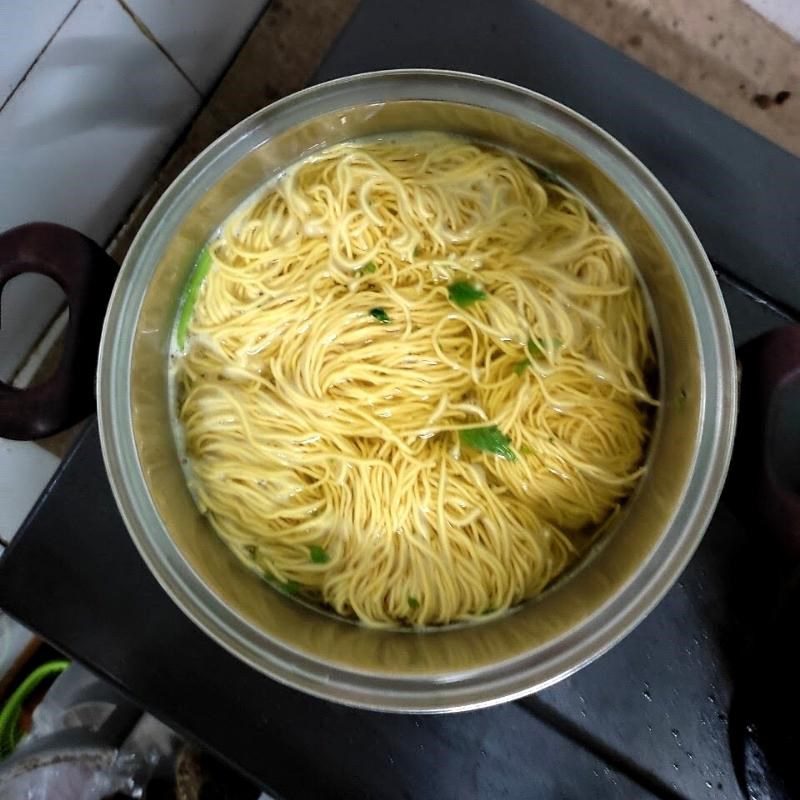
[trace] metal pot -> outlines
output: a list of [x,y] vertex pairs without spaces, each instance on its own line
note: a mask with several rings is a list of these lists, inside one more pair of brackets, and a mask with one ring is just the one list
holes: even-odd
[[[275,103],[243,121],[204,151],[164,194],[142,226],[120,271],[105,321],[97,383],[101,440],[107,469],[119,508],[134,542],[161,585],[192,620],[229,651],[272,678],[320,697],[351,705],[391,711],[456,711],[508,700],[552,684],[596,658],[631,630],[655,605],[674,582],[699,543],[722,488],[733,441],[736,395],[736,372],[731,332],[718,286],[700,243],[672,199],[645,167],[609,135],[571,110],[533,92],[483,77],[437,71],[405,70],[354,76],[313,87]],[[184,483],[172,434],[167,396],[168,343],[178,300],[198,250],[221,221],[274,174],[316,148],[371,134],[421,129],[449,131],[500,145],[554,172],[588,202],[628,246],[638,266],[649,301],[659,361],[659,405],[646,474],[611,531],[571,572],[540,596],[503,617],[479,624],[425,632],[372,630],[304,606],[270,588],[235,560],[195,507]]]

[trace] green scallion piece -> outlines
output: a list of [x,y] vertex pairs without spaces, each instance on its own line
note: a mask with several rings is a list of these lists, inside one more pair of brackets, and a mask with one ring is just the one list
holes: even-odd
[[487,299],[487,294],[483,290],[478,288],[466,281],[456,281],[448,286],[448,295],[449,299],[461,308],[465,308],[476,302]]
[[[538,340],[528,339],[527,348],[532,357],[537,360],[546,358],[547,352],[546,341],[539,339]],[[530,362],[526,359],[518,362],[514,365],[514,372],[518,375],[522,375]],[[557,349],[561,347],[563,343],[559,339],[554,338],[551,343],[553,350]]]
[[176,338],[179,349],[184,349],[187,331],[201,287],[213,263],[213,259],[207,247],[203,247],[198,256],[185,288],[183,297],[181,302],[176,333]]
[[390,318],[385,310],[380,307],[370,309],[369,313],[372,317],[378,321],[383,324],[387,324],[391,322]]
[[408,600],[408,604],[411,609],[415,610],[419,608],[420,604],[419,600],[415,597],[413,595],[409,595]]
[[327,551],[323,547],[316,545],[311,545],[309,548],[311,562],[318,564],[324,564],[330,561],[330,557]]
[[366,264],[355,271],[355,275],[360,278],[366,275],[373,274],[378,270],[374,262],[371,261]]
[[473,428],[459,431],[460,440],[465,446],[486,452],[494,454],[509,461],[516,461],[516,455],[510,446],[510,439],[494,425],[478,428]]
[[281,591],[288,595],[294,595],[298,593],[301,588],[300,584],[291,579],[285,582],[281,581],[269,571],[264,571],[262,574],[262,579]]

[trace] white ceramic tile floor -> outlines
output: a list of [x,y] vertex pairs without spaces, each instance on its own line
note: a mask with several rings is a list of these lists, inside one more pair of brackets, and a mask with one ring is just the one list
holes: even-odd
[[7,542],[12,539],[54,472],[59,462],[57,457],[35,444],[28,442],[22,442],[0,439],[0,537]]
[[0,172],[5,186],[14,186],[14,191],[0,193],[0,230],[35,218],[69,224],[99,241],[105,241],[135,198],[145,188],[156,166],[201,102],[197,93],[114,0],[82,0],[0,114]]
[[14,88],[23,77],[73,7],[77,4],[77,0],[0,0],[0,107],[4,103]]
[[200,91],[206,93],[213,86],[223,69],[240,45],[246,33],[267,5],[269,0],[176,0],[125,0],[126,4],[162,45]]

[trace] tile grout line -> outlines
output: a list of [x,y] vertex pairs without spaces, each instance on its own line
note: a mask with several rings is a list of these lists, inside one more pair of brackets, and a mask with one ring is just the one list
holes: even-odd
[[71,16],[82,0],[75,0],[75,2],[43,46],[9,94],[0,106],[0,113],[3,110],[26,80],[30,74],[57,35]]
[[195,92],[201,98],[205,97],[201,91],[149,28],[133,10],[129,6],[126,0],[117,0],[118,4],[134,23],[145,37],[153,44],[188,83]]

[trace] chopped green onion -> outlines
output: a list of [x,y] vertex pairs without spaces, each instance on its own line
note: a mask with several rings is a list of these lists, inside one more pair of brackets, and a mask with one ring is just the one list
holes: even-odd
[[468,429],[459,431],[460,440],[465,446],[491,453],[510,461],[516,460],[516,455],[510,446],[510,439],[495,426]]
[[383,308],[378,307],[370,310],[369,314],[378,321],[383,324],[388,324],[391,320],[387,313]]
[[544,347],[544,341],[529,339],[527,344],[527,348],[530,354],[536,359],[544,358],[546,355]]
[[449,299],[461,308],[465,308],[476,302],[486,299],[487,295],[484,291],[478,288],[466,281],[457,281],[449,285],[448,290]]
[[309,547],[310,555],[310,559],[313,563],[320,564],[326,563],[330,560],[330,556],[325,549],[317,545],[312,545]]
[[263,580],[269,583],[281,591],[288,595],[294,595],[298,593],[301,588],[300,584],[291,579],[285,582],[281,581],[269,571],[263,571],[262,576]]
[[213,259],[207,247],[203,247],[199,254],[187,283],[181,303],[176,333],[176,338],[179,349],[183,349],[185,344],[187,331],[201,287],[213,263]]
[[[538,339],[538,340],[529,339],[527,344],[528,350],[534,358],[542,358],[546,357],[547,343],[545,340]],[[553,338],[550,343],[551,349],[556,350],[562,347],[563,343],[559,338]]]
[[408,604],[411,609],[415,609],[419,608],[420,604],[419,600],[415,597],[413,595],[409,595],[408,600]]
[[528,367],[529,363],[527,359],[525,359],[518,362],[514,364],[513,370],[516,375],[521,376]]
[[[546,341],[539,339],[538,340],[529,339],[526,347],[533,358],[539,360],[546,357]],[[516,375],[522,375],[530,362],[526,359],[515,363],[513,369]],[[560,348],[563,344],[560,339],[555,338],[550,342],[554,350]]]
[[371,261],[361,267],[355,270],[356,277],[363,277],[364,275],[373,274],[377,271],[377,266]]

